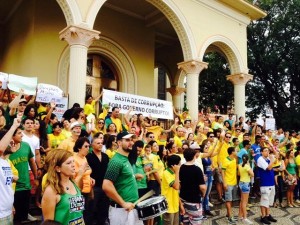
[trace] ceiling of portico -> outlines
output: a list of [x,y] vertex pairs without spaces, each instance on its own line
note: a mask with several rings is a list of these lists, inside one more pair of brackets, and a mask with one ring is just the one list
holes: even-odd
[[156,48],[160,48],[166,46],[172,46],[175,44],[179,44],[179,40],[177,35],[171,24],[165,16],[165,15],[152,5],[145,1],[137,0],[128,0],[124,1],[116,0],[108,0],[103,7],[109,8],[120,13],[144,22],[145,26],[151,28],[155,30],[155,37]]
[[[166,46],[171,46],[175,44],[179,44],[179,40],[177,34],[168,20],[157,8],[150,4],[145,1],[137,0],[128,0],[124,1],[116,0],[107,0],[103,7],[105,7],[141,21],[144,21],[146,27],[153,28],[156,32],[155,47],[160,48]],[[0,25],[5,23],[13,16],[15,12],[24,0],[0,0]]]

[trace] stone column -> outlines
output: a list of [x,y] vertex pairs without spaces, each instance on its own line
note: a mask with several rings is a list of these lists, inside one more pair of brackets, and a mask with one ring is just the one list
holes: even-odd
[[67,41],[70,46],[70,64],[68,82],[69,106],[71,106],[76,102],[80,104],[82,108],[85,103],[86,79],[87,56],[88,48],[95,39],[99,39],[100,31],[92,30],[78,26],[70,25],[60,32],[60,39]]
[[242,116],[245,117],[245,112],[246,108],[245,103],[245,88],[246,84],[248,81],[253,79],[253,75],[248,74],[244,73],[239,73],[241,74],[236,74],[228,75],[226,76],[227,80],[231,81],[233,83],[234,87],[234,102],[235,114],[237,114],[237,118],[238,117]]
[[191,116],[194,120],[198,118],[198,110],[199,82],[199,75],[202,70],[207,68],[208,67],[208,63],[196,60],[192,60],[190,61],[189,61],[178,63],[178,69],[182,69],[186,74],[187,80],[186,78],[187,84],[186,92],[187,102],[187,107]]
[[172,96],[172,99],[173,105],[176,110],[181,110],[182,108],[181,103],[180,105],[181,101],[181,94],[186,91],[186,89],[181,87],[179,87],[175,85],[171,85],[171,87],[166,89],[168,93],[169,92]]

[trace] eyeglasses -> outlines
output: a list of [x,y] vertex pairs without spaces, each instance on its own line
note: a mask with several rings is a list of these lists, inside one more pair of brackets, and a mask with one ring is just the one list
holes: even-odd
[[225,138],[231,138],[231,136],[225,136]]

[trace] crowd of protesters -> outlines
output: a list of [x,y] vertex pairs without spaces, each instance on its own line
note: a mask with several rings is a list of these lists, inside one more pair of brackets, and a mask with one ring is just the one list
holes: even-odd
[[[265,224],[278,221],[270,214],[270,207],[297,207],[300,202],[300,146],[300,133],[295,131],[269,130],[255,122],[245,121],[243,117],[235,119],[235,115],[214,115],[201,112],[197,119],[190,117],[188,110],[178,114],[174,109],[175,117],[168,130],[156,119],[138,114],[133,114],[131,109],[122,118],[119,108],[103,105],[100,115],[96,115],[95,107],[102,95],[94,99],[91,95],[86,97],[86,103],[82,109],[77,103],[66,111],[60,121],[54,113],[55,103],[37,103],[33,98],[25,98],[22,90],[12,101],[8,91],[2,93],[0,111],[0,192],[0,224],[9,225],[37,219],[28,212],[30,203],[42,209],[44,224],[85,224],[90,225],[110,224],[114,225],[127,224],[175,224],[200,224],[214,215],[211,193],[213,187],[219,197],[214,204],[226,204],[228,224],[234,224],[239,220],[245,224],[254,224],[247,217],[249,196],[260,197],[261,216],[260,221]],[[139,219],[135,202],[150,190],[154,190],[154,196],[164,196],[168,206],[167,211],[160,216],[154,216],[143,221]],[[239,215],[233,215],[232,202],[240,199]],[[286,188],[287,204],[283,203],[283,193]]]

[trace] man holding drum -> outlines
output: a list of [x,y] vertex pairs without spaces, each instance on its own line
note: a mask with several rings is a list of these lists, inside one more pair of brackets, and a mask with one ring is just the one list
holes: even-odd
[[117,135],[117,140],[119,148],[118,151],[109,163],[104,179],[102,188],[106,194],[111,200],[109,211],[109,215],[110,225],[143,225],[142,221],[138,219],[138,215],[136,209],[134,209],[134,202],[138,200],[138,190],[137,185],[133,171],[132,167],[128,160],[128,156],[133,144],[133,142],[131,138],[133,134],[129,134],[128,132],[122,132]]

